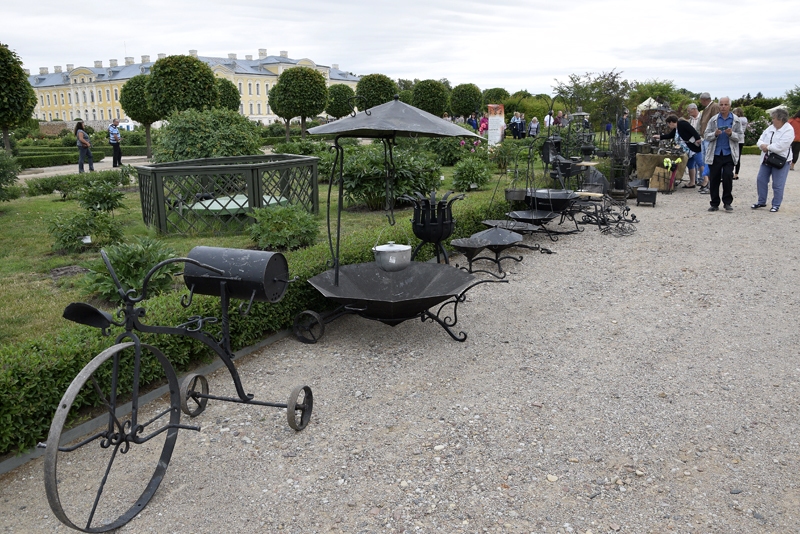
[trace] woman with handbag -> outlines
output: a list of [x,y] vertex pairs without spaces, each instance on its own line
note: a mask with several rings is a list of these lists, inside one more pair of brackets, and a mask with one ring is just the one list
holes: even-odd
[[784,187],[790,167],[786,162],[792,158],[791,144],[794,140],[794,130],[788,122],[789,114],[785,109],[779,108],[771,113],[772,123],[762,134],[757,144],[762,152],[760,165],[757,177],[758,202],[750,207],[754,209],[766,207],[769,181],[772,177],[773,200],[770,212],[778,212],[783,198]]
[[84,161],[88,159],[89,168],[90,172],[94,172],[93,157],[91,150],[91,143],[88,135],[85,131],[83,121],[78,120],[75,127],[75,135],[77,139],[76,143],[79,150],[79,162],[78,160],[79,173],[84,173]]

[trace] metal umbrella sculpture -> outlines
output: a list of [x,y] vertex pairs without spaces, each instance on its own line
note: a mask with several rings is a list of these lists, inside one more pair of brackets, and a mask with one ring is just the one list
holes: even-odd
[[[455,333],[450,329],[457,323],[457,304],[465,300],[465,291],[487,280],[476,281],[472,276],[442,264],[428,264],[423,274],[421,265],[416,264],[394,273],[383,271],[374,263],[364,263],[342,267],[340,262],[341,213],[344,201],[343,180],[344,151],[338,140],[342,138],[362,138],[381,139],[384,149],[384,176],[386,191],[385,211],[390,225],[394,225],[394,193],[393,189],[395,170],[393,148],[396,137],[480,137],[465,129],[431,114],[402,102],[396,95],[393,101],[359,112],[340,120],[310,129],[309,134],[335,134],[333,149],[336,153],[328,193],[327,223],[331,262],[329,270],[309,280],[323,295],[343,304],[325,318],[310,310],[303,311],[294,318],[294,333],[301,342],[314,343],[324,334],[324,325],[345,314],[352,313],[393,326],[409,319],[433,320],[441,325],[454,340],[463,341],[467,338],[465,332]],[[332,227],[331,200],[334,184],[339,186],[335,233]],[[439,316],[447,304],[453,304],[452,315]],[[436,283],[421,283],[420,277],[436,281]],[[428,309],[439,304],[438,312],[434,313]],[[340,274],[347,276],[340,281]]]

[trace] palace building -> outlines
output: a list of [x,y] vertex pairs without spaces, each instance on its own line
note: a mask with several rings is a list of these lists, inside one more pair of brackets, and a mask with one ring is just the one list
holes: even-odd
[[[33,117],[45,121],[109,121],[115,118],[125,121],[126,115],[119,103],[119,94],[126,81],[139,74],[149,74],[153,63],[148,55],[142,55],[140,63],[135,63],[133,57],[126,57],[123,65],[119,65],[116,59],[111,59],[106,68],[101,61],[95,61],[93,67],[67,65],[64,71],[61,66],[55,66],[52,74],[47,67],[41,67],[38,75],[30,75],[29,80],[36,93],[38,102]],[[282,50],[278,56],[268,55],[266,49],[259,49],[257,60],[247,54],[244,59],[238,59],[236,54],[228,54],[227,58],[198,56],[197,50],[190,50],[188,54],[208,64],[216,76],[225,78],[233,82],[238,88],[241,99],[240,112],[252,120],[268,124],[279,119],[271,111],[268,100],[268,92],[283,71],[296,66],[313,68],[323,74],[329,85],[345,84],[355,88],[359,78],[351,73],[340,70],[337,64],[329,66],[319,65],[307,58],[296,60],[288,57],[288,52]],[[158,59],[164,58],[167,54],[159,54]]]

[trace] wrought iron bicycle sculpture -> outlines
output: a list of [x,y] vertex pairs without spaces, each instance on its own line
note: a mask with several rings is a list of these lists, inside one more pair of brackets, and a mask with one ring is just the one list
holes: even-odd
[[[72,303],[64,310],[64,317],[78,323],[100,328],[106,336],[112,326],[125,328],[113,345],[99,354],[79,372],[60,401],[47,438],[44,466],[45,488],[49,504],[57,518],[67,526],[85,532],[104,532],[118,528],[133,519],[150,501],[164,477],[181,429],[200,431],[199,426],[181,424],[181,411],[193,418],[202,413],[210,399],[287,409],[288,425],[295,430],[302,430],[309,422],[313,406],[313,394],[307,385],[293,389],[286,404],[254,400],[254,394],[246,393],[232,358],[230,334],[229,301],[234,298],[250,301],[239,306],[239,314],[247,315],[254,301],[277,302],[283,297],[288,283],[288,264],[281,253],[206,247],[195,247],[187,257],[169,259],[158,263],[145,276],[140,293],[123,288],[105,252],[101,255],[123,301],[116,320],[112,315],[84,303]],[[182,307],[190,307],[194,293],[220,296],[221,317],[191,316],[187,322],[173,327],[142,324],[147,311],[138,305],[147,297],[148,283],[158,270],[171,263],[185,263],[184,279],[190,293],[181,298]],[[229,371],[236,391],[236,397],[210,396],[207,378],[198,374],[189,374],[180,382],[167,356],[155,347],[142,343],[136,332],[189,337],[207,346],[218,355]],[[62,437],[67,424],[96,414],[86,413],[93,396],[101,402],[102,426],[77,439]],[[145,407],[143,373],[151,379],[154,374],[168,385],[168,394]],[[203,329],[219,323],[222,330],[218,338]],[[98,476],[87,485],[87,470],[96,469]],[[84,453],[91,446],[91,454]],[[82,454],[69,454],[81,450]]]

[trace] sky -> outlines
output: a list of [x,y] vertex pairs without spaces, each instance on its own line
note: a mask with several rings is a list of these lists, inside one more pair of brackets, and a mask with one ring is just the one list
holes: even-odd
[[16,52],[33,75],[42,67],[93,66],[96,60],[118,59],[121,65],[127,55],[139,62],[142,55],[185,54],[195,48],[201,56],[227,57],[229,53],[258,56],[259,47],[276,56],[284,49],[292,59],[308,58],[321,65],[338,64],[340,69],[359,75],[382,73],[394,79],[448,79],[452,85],[474,83],[482,89],[494,87],[552,94],[556,80],[566,81],[569,75],[619,70],[627,81],[672,80],[677,87],[696,92],[708,91],[715,97],[762,93],[773,98],[800,84],[800,11],[795,0],[755,1],[751,0],[650,2],[574,0],[495,0],[489,3],[466,0],[231,0],[227,3],[205,0],[82,1],[44,0],[0,0],[0,41]]

